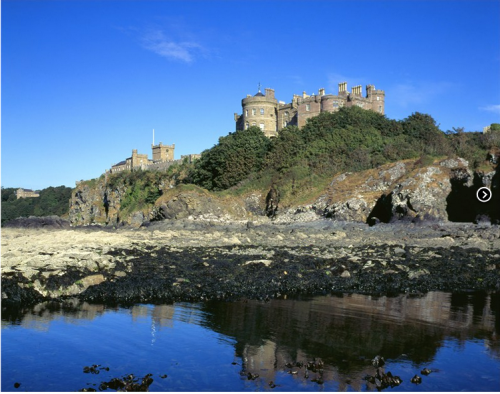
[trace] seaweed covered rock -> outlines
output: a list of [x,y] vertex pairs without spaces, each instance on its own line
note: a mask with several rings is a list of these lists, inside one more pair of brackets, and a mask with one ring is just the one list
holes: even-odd
[[4,227],[9,228],[24,228],[37,229],[41,228],[50,229],[66,229],[70,227],[69,221],[54,215],[54,216],[39,217],[31,216],[27,218],[22,217],[9,221],[4,224]]

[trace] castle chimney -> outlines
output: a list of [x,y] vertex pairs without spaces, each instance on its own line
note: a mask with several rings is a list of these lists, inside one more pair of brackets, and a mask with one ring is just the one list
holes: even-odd
[[266,97],[274,99],[275,97],[275,93],[274,89],[268,88],[266,88],[265,91],[265,95]]
[[343,83],[339,83],[339,94],[342,93],[348,92],[347,91],[347,82],[341,82]]
[[319,90],[319,94],[320,96],[324,96],[325,94],[325,90],[324,88],[320,88]]

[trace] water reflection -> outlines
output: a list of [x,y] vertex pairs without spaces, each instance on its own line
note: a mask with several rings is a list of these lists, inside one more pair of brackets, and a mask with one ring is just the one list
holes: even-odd
[[211,329],[236,338],[236,353],[244,360],[248,369],[264,371],[267,380],[274,380],[276,371],[286,370],[286,364],[310,360],[314,357],[320,357],[326,364],[324,379],[340,382],[339,390],[345,390],[348,383],[354,390],[359,390],[367,383],[362,379],[366,374],[373,373],[373,369],[367,359],[379,354],[387,359],[410,362],[417,366],[426,365],[433,361],[446,339],[455,338],[460,346],[464,346],[466,340],[483,340],[490,357],[499,357],[500,342],[497,334],[499,330],[499,314],[498,295],[477,294],[455,295],[438,292],[432,292],[420,297],[373,297],[354,294],[291,300],[274,300],[268,303],[250,302],[241,302],[229,304],[208,303],[204,309],[209,312],[206,323]]
[[[487,357],[493,364],[473,359],[478,368],[500,367],[500,342],[498,336],[500,325],[500,295],[483,293],[459,294],[432,292],[420,297],[374,297],[352,294],[341,294],[310,298],[278,299],[265,303],[251,300],[236,302],[179,303],[172,305],[137,305],[126,307],[96,305],[74,299],[63,302],[45,302],[30,308],[2,310],[2,328],[16,328],[48,332],[55,321],[71,332],[71,327],[94,324],[105,327],[108,342],[103,352],[124,348],[124,352],[132,352],[139,344],[149,346],[150,350],[141,350],[146,368],[141,374],[147,373],[147,362],[158,363],[161,358],[157,351],[172,351],[172,343],[168,346],[164,343],[168,332],[173,343],[189,342],[193,337],[217,333],[217,342],[233,348],[235,366],[225,362],[217,367],[216,376],[225,374],[233,376],[242,371],[239,386],[228,377],[228,386],[221,386],[223,390],[269,389],[269,381],[282,383],[277,389],[299,390],[311,389],[314,373],[308,372],[299,363],[321,359],[324,363],[322,375],[326,389],[341,390],[351,389],[358,390],[374,389],[362,378],[375,372],[370,360],[376,355],[384,355],[393,373],[406,374],[406,389],[413,390],[417,387],[409,383],[409,376],[426,366],[437,368],[443,363],[457,370],[461,369],[459,359],[470,364],[470,357]],[[179,386],[150,386],[154,390],[195,390],[212,388],[209,371],[202,387],[194,379],[191,386],[182,386],[199,370],[207,369],[207,354],[194,346],[189,355],[190,371],[169,380],[169,385],[179,381]],[[128,322],[120,317],[120,332],[114,338],[107,334],[119,323],[102,323],[100,319],[114,313],[118,316],[129,315]],[[459,386],[448,386],[442,381],[450,376],[442,374],[442,378],[434,379],[436,386],[421,386],[426,389],[468,389],[458,381]],[[492,378],[487,370],[484,374],[490,380],[484,387],[491,390],[500,389],[500,378]],[[253,382],[246,381],[246,372],[257,373],[261,376]],[[2,350],[2,375],[9,371],[4,358]],[[186,327],[201,327],[204,331],[187,332]],[[180,359],[180,355],[168,353],[172,360]],[[129,349],[122,345],[124,340],[131,342]],[[478,388],[471,382],[470,391]],[[142,328],[137,335],[137,324]],[[453,361],[448,354],[451,350]]]

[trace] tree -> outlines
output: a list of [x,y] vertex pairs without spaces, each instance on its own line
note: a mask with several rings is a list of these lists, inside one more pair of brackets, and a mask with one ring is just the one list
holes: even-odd
[[402,121],[403,132],[412,140],[417,144],[420,151],[426,154],[433,155],[450,154],[450,149],[444,134],[439,128],[434,119],[429,115],[416,112]]
[[306,144],[304,140],[304,135],[298,127],[294,126],[287,126],[287,127],[279,131],[277,137],[272,140],[269,151],[266,157],[265,163],[267,167],[278,171],[282,171],[295,165],[303,158],[306,148]]
[[492,123],[490,126],[490,131],[500,131],[500,124],[498,123]]
[[209,150],[204,151],[200,159],[195,162],[194,168],[190,177],[195,184],[210,190],[223,190],[235,185],[239,182],[247,177],[250,173],[260,171],[263,166],[265,156],[269,149],[270,141],[258,127],[251,127],[246,130],[239,130],[219,139],[219,143]]

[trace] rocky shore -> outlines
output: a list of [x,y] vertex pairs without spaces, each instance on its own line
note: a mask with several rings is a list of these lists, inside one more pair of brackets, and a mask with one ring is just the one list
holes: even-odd
[[373,227],[363,224],[333,222],[326,220],[304,223],[277,225],[266,221],[228,224],[177,220],[160,222],[148,227],[114,230],[97,227],[63,229],[6,228],[2,230],[2,304],[39,302],[44,299],[75,297],[88,301],[115,302],[195,301],[213,299],[266,299],[294,294],[320,294],[332,292],[349,292],[375,294],[421,293],[434,290],[449,291],[500,290],[500,227],[495,225],[480,225],[452,223],[416,224],[380,224]]

